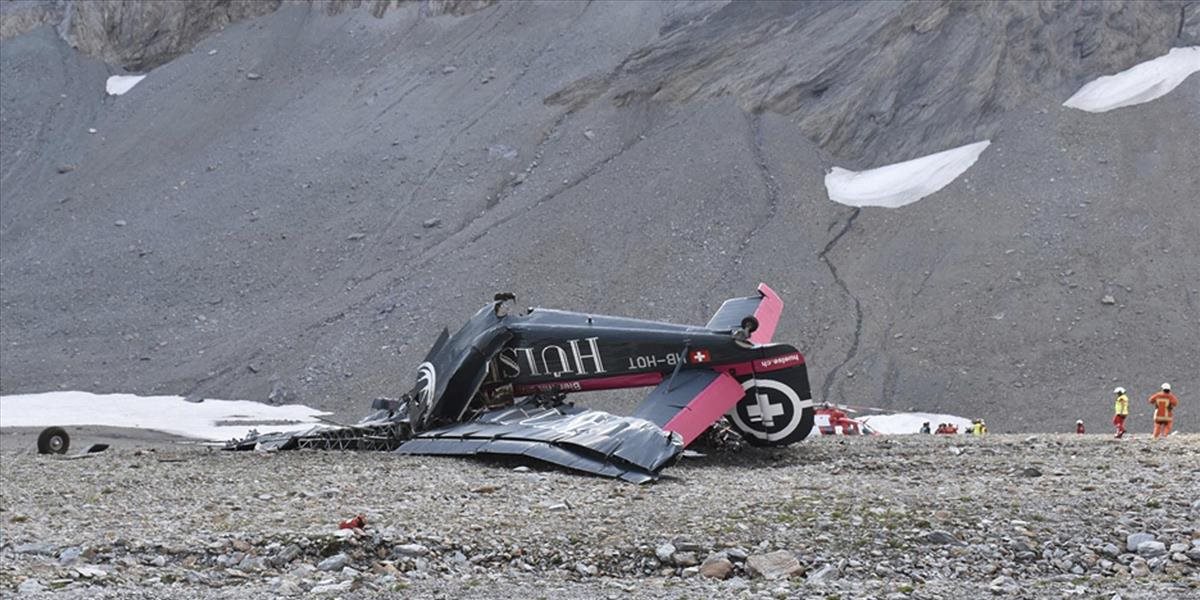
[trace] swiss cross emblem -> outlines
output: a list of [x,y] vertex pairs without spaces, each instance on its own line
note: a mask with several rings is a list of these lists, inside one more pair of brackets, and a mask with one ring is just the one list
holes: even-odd
[[695,363],[703,363],[708,362],[712,359],[708,350],[696,350],[689,353],[690,362]]

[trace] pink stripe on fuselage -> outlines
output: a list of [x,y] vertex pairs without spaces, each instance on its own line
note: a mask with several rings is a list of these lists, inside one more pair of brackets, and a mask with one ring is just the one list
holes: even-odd
[[774,291],[764,283],[759,283],[758,290],[763,297],[753,316],[758,320],[758,328],[750,336],[750,341],[756,344],[765,344],[770,342],[777,327],[783,308],[783,302]]
[[594,391],[653,386],[664,380],[664,374],[657,372],[640,373],[579,380],[563,381],[554,381],[539,383],[514,385],[514,394],[520,396],[543,392],[563,392]]
[[663,426],[664,430],[678,433],[682,436],[685,447],[729,411],[745,394],[741,384],[727,373],[722,373],[690,401],[685,407]]

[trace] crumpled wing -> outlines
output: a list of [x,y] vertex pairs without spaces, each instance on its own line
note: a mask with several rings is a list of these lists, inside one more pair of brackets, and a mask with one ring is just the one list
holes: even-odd
[[423,432],[401,445],[396,451],[405,454],[460,455],[486,454],[527,456],[569,468],[640,483],[656,479],[661,469],[671,463],[682,453],[683,443],[680,438],[645,420],[565,405],[549,408],[526,403],[516,406],[487,412],[473,420]]
[[745,394],[742,385],[730,375],[709,370],[680,370],[678,373],[659,384],[635,410],[632,416],[648,420],[668,431],[679,433],[683,440],[685,447],[732,409]]

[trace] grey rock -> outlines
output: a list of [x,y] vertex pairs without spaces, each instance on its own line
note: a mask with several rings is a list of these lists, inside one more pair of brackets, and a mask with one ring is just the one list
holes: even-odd
[[123,227],[127,225],[127,221],[123,219],[119,219],[119,220],[114,221],[114,226],[121,227]]
[[1014,593],[1020,590],[1021,586],[1011,577],[1002,575],[992,579],[989,583],[989,589],[995,593],[1002,593],[1007,594]]
[[279,553],[272,557],[271,562],[276,567],[282,566],[290,563],[300,556],[302,550],[297,544],[290,544],[282,549]]
[[291,404],[296,404],[300,402],[299,395],[291,389],[278,381],[274,381],[270,392],[267,399],[268,404],[277,406]]
[[444,66],[441,72],[444,74],[450,74],[456,72],[457,69],[458,68],[452,65],[446,65],[448,66]]
[[1144,557],[1151,558],[1161,556],[1167,553],[1167,548],[1161,541],[1141,541],[1137,546],[1136,549],[1137,554]]
[[966,545],[961,541],[952,534],[943,530],[936,530],[924,534],[921,539],[927,543],[936,544]]
[[1150,573],[1150,569],[1146,562],[1140,560],[1138,561],[1134,561],[1129,567],[1131,576],[1139,578],[1149,576]]
[[687,567],[698,565],[699,561],[695,552],[677,552],[672,555],[671,559],[672,563],[678,566]]
[[13,551],[19,554],[32,554],[50,556],[54,556],[57,550],[55,545],[47,542],[33,542],[14,546]]
[[429,552],[429,548],[424,545],[417,543],[412,543],[408,544],[403,544],[395,547],[395,552],[403,556],[416,557],[426,556]]
[[576,570],[579,574],[587,577],[596,576],[598,573],[598,569],[596,566],[580,562],[576,564]]
[[656,547],[655,554],[656,558],[663,564],[670,564],[672,555],[677,551],[673,543],[667,542]]
[[1111,543],[1107,543],[1099,550],[1100,554],[1114,558],[1120,554],[1120,549],[1116,545]]
[[1029,478],[1040,477],[1042,476],[1042,471],[1035,467],[1026,467],[1019,472],[1020,476]]
[[431,218],[426,220],[422,222],[422,227],[428,229],[437,227],[441,225],[442,221],[440,218]]
[[271,590],[278,596],[297,596],[304,592],[303,590],[296,582],[289,579],[282,579],[271,586]]
[[262,75],[258,73],[254,72],[246,72],[246,79],[251,80],[258,80],[262,79]]
[[1126,550],[1129,552],[1136,552],[1139,545],[1145,541],[1155,541],[1155,536],[1149,533],[1143,532],[1137,532],[1139,533],[1128,534],[1126,542]]
[[1111,295],[1105,295],[1100,300],[1101,304],[1108,305],[1112,305],[1116,304],[1115,298]]
[[78,561],[82,554],[82,549],[78,547],[69,547],[64,549],[59,553],[58,562],[60,566],[69,566],[74,564]]
[[349,564],[349,557],[343,553],[338,553],[323,560],[318,563],[317,569],[321,571],[340,571],[341,569]]
[[801,571],[802,567],[794,554],[784,549],[769,553],[752,555],[748,557],[746,562],[747,570],[750,574],[760,576],[768,580],[774,580],[789,577]]
[[352,241],[356,241],[364,239],[368,235],[363,232],[357,232],[347,236],[347,240]]
[[343,582],[317,585],[309,590],[310,595],[330,595],[343,593],[351,591],[354,582],[348,580]]
[[832,564],[827,563],[819,569],[811,573],[807,577],[807,581],[811,583],[817,583],[831,579],[836,575],[837,568]]
[[489,161],[498,158],[506,160],[515,160],[518,156],[518,152],[516,149],[504,144],[498,144],[494,145],[488,146],[487,151]]
[[38,579],[30,578],[21,582],[17,588],[18,593],[23,595],[40,593],[46,591],[47,589]]

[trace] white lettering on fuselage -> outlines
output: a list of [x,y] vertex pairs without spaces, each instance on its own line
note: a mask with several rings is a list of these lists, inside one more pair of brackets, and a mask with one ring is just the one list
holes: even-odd
[[669,353],[663,356],[654,355],[638,356],[628,358],[628,370],[639,370],[665,367],[673,367],[680,363],[682,359],[682,353]]
[[566,375],[584,376],[589,375],[602,374],[606,372],[598,345],[598,337],[590,337],[582,340],[578,339],[567,340],[567,347],[551,344],[537,349],[530,347],[513,348],[506,362],[506,353],[502,352],[500,356],[501,364],[513,378],[526,373],[530,376],[550,375],[557,378]]

